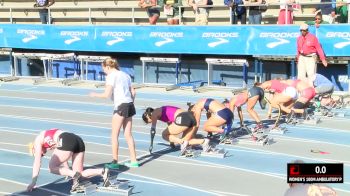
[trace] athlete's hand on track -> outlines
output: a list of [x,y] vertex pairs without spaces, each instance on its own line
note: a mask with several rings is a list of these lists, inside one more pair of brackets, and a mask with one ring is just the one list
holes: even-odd
[[28,185],[27,190],[29,192],[30,192],[37,187],[35,186],[36,184],[37,183],[32,183]]

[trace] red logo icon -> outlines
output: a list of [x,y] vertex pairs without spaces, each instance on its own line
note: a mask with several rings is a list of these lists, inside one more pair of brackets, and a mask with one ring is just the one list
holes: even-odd
[[299,165],[290,165],[289,172],[290,175],[299,175],[300,173]]

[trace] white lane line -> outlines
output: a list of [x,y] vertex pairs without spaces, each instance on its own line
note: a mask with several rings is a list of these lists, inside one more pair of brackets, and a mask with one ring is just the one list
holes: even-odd
[[45,110],[50,111],[61,112],[65,112],[81,114],[95,115],[102,116],[106,116],[111,117],[112,115],[111,113],[103,112],[88,111],[78,110],[64,109],[52,108],[44,107],[20,106],[14,105],[0,104],[0,106],[7,107],[17,108],[32,109]]
[[[144,176],[130,173],[128,172],[122,172],[125,174],[132,176],[136,176],[140,178],[150,179],[157,182],[162,182],[157,184],[164,184],[168,186],[174,186],[181,187],[206,193],[210,194],[217,195],[217,194],[207,191],[198,189],[193,187],[188,186],[162,180],[154,178]],[[0,163],[0,165],[12,166],[17,167],[28,168],[32,169],[32,167],[30,166],[20,165],[8,164],[4,163]],[[62,195],[63,194],[55,191],[48,190],[46,191],[54,192],[54,193]],[[20,184],[19,183],[26,186],[27,184],[22,183],[14,181],[12,182]],[[8,181],[10,180],[4,179],[4,181]],[[94,166],[92,165],[86,165],[89,166]],[[0,178],[1,181],[3,179],[1,178]],[[40,188],[44,190],[46,189]],[[47,168],[46,170],[48,170]],[[63,195],[65,195],[64,193]]]
[[[259,149],[252,148],[240,146],[234,146],[236,147],[235,149],[231,148],[225,148],[226,150],[231,151],[240,151],[252,153],[256,153],[270,155],[277,155],[290,156],[299,158],[304,159],[310,159],[323,162],[328,162],[330,161],[336,163],[344,163],[344,165],[349,166],[350,166],[350,162],[349,161],[334,159],[328,159],[308,157],[296,155],[291,154],[287,153],[276,152]],[[241,148],[242,149],[237,149],[237,148]]]
[[[225,168],[228,169],[235,169],[237,170],[246,172],[251,173],[263,175],[280,179],[284,181],[286,180],[286,178],[280,175],[276,175],[272,173],[260,172],[252,170],[240,168],[235,167],[231,166],[226,166],[218,164],[211,163],[213,164],[211,165],[216,165],[219,167]],[[25,154],[25,155],[29,156],[28,153],[25,153],[17,151],[12,150],[2,149],[0,148],[1,151],[5,151],[17,153],[21,154]],[[143,176],[138,175],[129,173],[130,172],[125,172],[126,174],[131,175],[137,176],[143,178],[147,178],[155,180],[155,179],[149,177]],[[202,165],[208,164],[207,162],[203,161],[197,161],[197,160],[195,161],[204,164]],[[350,192],[342,189],[336,189],[338,190],[346,192]],[[86,164],[86,166],[91,166],[93,165]],[[46,157],[44,158],[48,159],[51,157]],[[160,180],[162,182],[166,182],[168,181],[164,181]],[[347,184],[349,183],[344,183]],[[171,184],[170,182],[169,184]]]
[[[322,159],[310,157],[308,157],[296,155],[285,153],[275,152],[264,150],[246,147],[240,146],[235,146],[242,149],[236,149],[226,148],[226,150],[231,151],[240,151],[252,153],[266,154],[271,155],[279,155],[295,157],[305,159],[309,159],[317,161],[326,162],[337,162],[335,163],[341,162],[345,164],[343,165],[350,166],[350,162],[349,161],[333,159]],[[14,131],[0,130],[0,132],[2,131],[6,132],[17,133],[35,135],[37,134],[24,132]],[[198,164],[191,163],[187,163],[175,161],[168,161],[166,162],[170,162],[182,164],[196,165]],[[110,144],[104,144],[93,142],[85,142],[88,143],[110,147]],[[147,155],[149,153],[146,151],[140,150],[136,150],[139,152],[143,152],[146,154],[142,155],[141,155],[137,157],[142,157]],[[92,137],[96,137],[109,138],[109,137],[90,135],[88,136]],[[212,165],[207,167],[211,167],[224,169],[226,167],[220,167],[214,166],[213,167]],[[98,154],[104,155],[111,156],[111,154],[104,153],[100,153]],[[119,146],[122,150],[123,149],[127,150],[128,148]],[[127,157],[129,156],[123,155],[119,155],[122,157]],[[168,155],[163,155],[167,157],[168,156],[173,157],[175,156]],[[144,142],[148,142],[150,141],[141,140],[139,140]],[[85,152],[89,153],[93,152],[87,151]],[[138,140],[134,140],[137,142]],[[15,145],[17,144],[13,144],[11,145]],[[200,163],[199,166],[201,165]]]
[[[15,164],[1,163],[0,161],[0,165],[8,166],[13,167],[18,167],[31,169],[34,167],[30,166],[20,165]],[[48,171],[50,169],[44,168],[39,169],[42,170]]]
[[[82,104],[90,105],[103,106],[107,106],[112,108],[113,107],[113,103],[111,102],[110,104],[102,103],[98,103],[91,101],[85,101],[87,102],[79,101],[72,101],[56,99],[51,99],[35,98],[25,97],[13,96],[0,95],[0,99],[1,97],[8,98],[12,98],[24,100],[28,100],[43,101],[53,102],[64,103]],[[86,97],[88,98],[88,94]]]
[[[43,185],[38,185],[37,189],[39,189],[49,192],[64,196],[69,196],[69,194],[65,194],[60,192],[45,188],[44,188],[40,186],[44,186],[48,184],[41,184]],[[3,181],[12,183],[20,185],[25,186],[25,187],[29,185],[27,184],[16,181],[11,180],[3,178],[0,177],[0,181]],[[15,193],[13,193],[16,195],[19,195]],[[24,167],[26,167],[25,165]]]
[[89,122],[94,124],[105,125],[111,125],[111,123],[105,123],[89,121],[84,121],[72,120],[68,120],[56,118],[55,119],[51,118],[44,118],[32,117],[16,115],[12,115],[0,114],[0,116],[14,118],[19,118],[29,120],[34,120],[48,122],[58,122],[66,124],[73,124],[75,125],[80,124],[84,126],[87,126],[96,127],[98,126],[90,125],[86,125],[83,123],[89,123]]
[[226,195],[241,196],[251,196],[249,195],[236,193],[228,192],[219,191],[215,190],[210,190],[213,192],[220,194]]
[[15,181],[7,179],[0,177],[0,181],[4,181],[16,184],[20,185],[27,186],[28,184],[17,181]]
[[128,172],[126,172],[124,173],[132,176],[140,177],[138,178],[143,178],[151,180],[160,182],[169,184],[175,186],[182,187],[188,189],[197,191],[210,194],[215,195],[219,195],[219,194],[209,191],[204,190],[189,186],[176,183],[170,182],[168,181],[155,178],[143,176],[141,175],[135,174]]
[[334,145],[338,146],[345,147],[349,148],[350,146],[350,145],[335,143],[324,141],[319,141],[311,139],[295,138],[287,136],[281,136],[273,135],[273,137],[275,137],[281,140],[293,141],[300,142],[316,143],[325,144],[325,143],[327,144]]
[[[331,127],[333,128],[325,127],[320,127],[316,126],[318,127],[307,125],[303,125],[299,127],[298,125],[298,130],[299,128],[302,129],[307,130],[309,131],[310,129],[314,130],[318,130],[330,132],[335,132],[335,133],[339,132],[350,133],[350,130],[344,130],[338,129]],[[347,121],[349,120],[348,118]]]
[[[187,102],[185,101],[179,101],[175,99],[165,99],[161,96],[162,94],[155,94],[155,98],[156,97],[159,95],[159,97],[162,97],[162,99],[157,99],[145,98],[137,97],[137,101],[145,101],[161,103],[166,103],[168,104],[169,102],[174,103],[179,103],[183,104]],[[84,95],[78,94],[62,93],[54,92],[46,92],[28,91],[23,91],[26,92],[27,92],[39,94],[48,94],[46,93],[61,95],[77,96],[82,97],[88,97],[88,94]],[[2,91],[20,92],[23,92],[22,90],[14,90],[4,89],[0,89]],[[216,99],[223,99],[226,97],[222,96],[224,97],[216,97]],[[193,96],[189,94],[184,96]],[[198,100],[199,99],[202,97],[198,96]],[[171,96],[176,96],[175,94]],[[93,91],[95,90],[91,90],[91,92]],[[190,100],[189,98],[188,101]],[[147,94],[146,92],[145,94]]]
[[[165,160],[161,159],[157,159],[154,161],[173,163],[187,165],[189,165],[201,167],[206,167],[213,168],[226,169],[226,167],[224,166],[220,166],[222,167],[216,165],[212,165],[212,163],[203,164],[201,163],[194,163],[178,161]],[[86,153],[91,154],[101,155],[108,156],[112,157],[112,154],[108,153],[104,153],[89,151],[85,151]],[[158,152],[163,150],[165,149],[161,149],[152,153],[162,155],[169,158],[170,157],[175,158],[175,156],[169,155],[165,155],[157,153]],[[149,154],[147,151],[141,151],[143,152],[147,152],[147,153],[138,156],[136,157],[141,158]],[[15,145],[26,146],[28,145],[20,144],[6,143],[6,145]],[[16,152],[18,151],[9,150],[0,148],[0,151]],[[99,143],[94,143],[92,144],[106,146],[110,147],[110,145],[103,144]],[[129,156],[120,154],[117,156],[122,157],[129,158]],[[121,162],[125,162],[129,160],[130,159],[126,159]],[[129,149],[124,147],[123,147],[119,147],[123,149]],[[28,153],[20,153],[22,154],[29,155]],[[87,143],[93,143],[91,142],[84,142]],[[1,145],[4,142],[0,142]],[[23,132],[22,134],[26,134],[26,133]],[[27,133],[27,134],[31,134],[32,133]],[[37,134],[32,134],[35,135]]]
[[0,142],[0,144],[10,145],[17,146],[22,146],[26,147],[29,145],[21,144],[10,143],[4,142]]
[[[21,91],[26,91],[33,89],[37,89],[37,87],[27,87],[29,88],[25,88],[18,90]],[[30,91],[30,92],[31,92],[32,91]]]
[[[132,179],[133,182],[140,182],[148,184],[152,184],[166,186],[173,187],[175,186],[167,183],[153,182],[142,180],[140,180]],[[129,180],[131,179],[119,178],[117,179],[122,180]]]
[[[0,126],[0,129],[18,130],[20,130],[34,132],[38,133],[38,132],[42,130],[34,129],[18,128],[12,127]],[[131,125],[134,127],[143,128],[147,129],[151,127],[143,125],[142,125]],[[132,132],[135,133],[147,135],[151,134],[148,132],[142,132],[133,130]],[[107,127],[92,126],[93,128],[106,129],[109,131],[111,131],[111,128]],[[61,123],[64,124],[68,124],[72,125],[85,126],[90,127],[90,125],[85,125],[87,124],[82,125],[78,123],[75,124],[71,123]],[[157,131],[162,131],[166,128],[158,127],[157,126]],[[158,133],[156,135],[161,137],[163,135]],[[55,122],[53,121],[44,121],[47,122]],[[1,117],[1,113],[0,115]]]

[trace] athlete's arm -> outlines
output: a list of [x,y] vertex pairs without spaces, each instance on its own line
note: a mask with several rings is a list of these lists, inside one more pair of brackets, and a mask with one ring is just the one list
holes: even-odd
[[106,98],[107,98],[111,97],[113,88],[111,85],[106,85],[105,89],[103,93],[99,93],[93,92],[88,95],[91,97]]
[[32,180],[31,184],[28,185],[27,190],[28,191],[32,191],[36,185],[37,179],[39,175],[41,164],[41,158],[43,153],[42,148],[41,139],[42,141],[42,136],[40,135],[35,139],[34,146],[34,160],[33,167]]
[[240,121],[240,125],[242,128],[244,124],[243,121],[243,113],[241,107],[239,107],[241,106],[237,107],[237,110]]

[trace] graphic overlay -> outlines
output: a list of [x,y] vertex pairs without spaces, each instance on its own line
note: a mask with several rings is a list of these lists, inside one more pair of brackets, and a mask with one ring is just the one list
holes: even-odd
[[343,168],[344,168],[343,163],[289,163],[287,169],[287,182],[290,183],[343,183],[344,178],[343,180],[344,175]]

